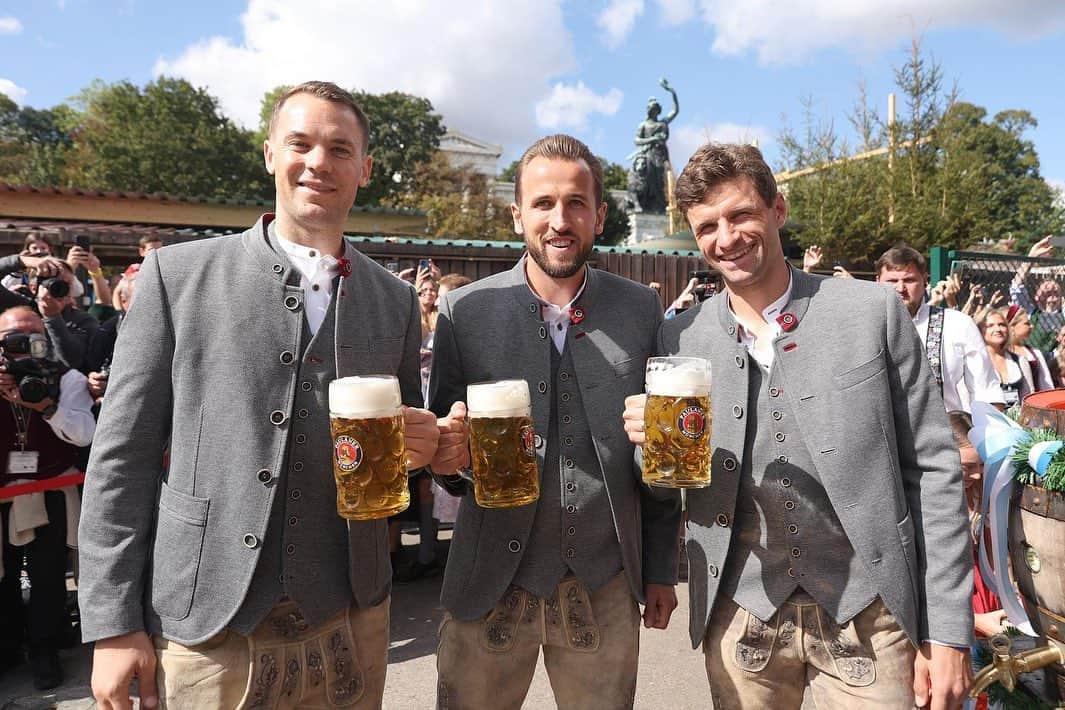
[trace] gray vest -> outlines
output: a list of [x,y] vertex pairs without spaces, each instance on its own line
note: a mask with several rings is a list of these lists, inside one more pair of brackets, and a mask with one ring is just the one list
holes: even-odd
[[876,597],[876,591],[861,561],[857,558],[826,493],[801,435],[794,415],[772,369],[768,374],[751,356],[745,444],[735,516],[735,526],[720,591],[765,622],[799,586],[808,593],[840,624],[850,620]]
[[229,626],[240,633],[248,635],[284,595],[295,601],[310,624],[315,625],[352,604],[353,600],[348,574],[348,532],[346,522],[338,515],[322,515],[321,511],[336,510],[336,493],[332,464],[332,443],[328,413],[328,384],[336,375],[334,351],[336,298],[339,287],[335,283],[333,297],[324,320],[313,338],[305,318],[301,342],[305,347],[303,356],[295,365],[298,369],[297,386],[290,421],[289,445],[285,464],[281,471],[261,554],[242,606]]
[[543,598],[551,597],[568,568],[591,592],[600,588],[622,569],[621,551],[598,458],[592,439],[567,342],[561,355],[551,346],[551,374],[554,384],[541,485],[541,489],[531,533],[513,583]]

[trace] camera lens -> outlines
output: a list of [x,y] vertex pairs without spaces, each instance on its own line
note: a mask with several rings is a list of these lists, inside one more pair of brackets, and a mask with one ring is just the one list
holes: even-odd
[[31,376],[26,376],[19,381],[18,386],[21,399],[26,402],[31,403],[36,403],[45,399],[48,395],[48,386],[46,382],[39,378]]

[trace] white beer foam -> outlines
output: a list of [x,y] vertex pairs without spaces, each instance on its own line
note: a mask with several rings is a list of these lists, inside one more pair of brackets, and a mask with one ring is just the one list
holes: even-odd
[[709,395],[711,384],[710,372],[705,367],[692,367],[682,365],[666,370],[651,370],[646,373],[646,390],[648,394],[675,397],[700,397]]
[[530,397],[528,383],[524,380],[506,380],[502,381],[474,384],[467,386],[467,406],[471,417],[492,417],[497,418],[527,416],[530,410]]
[[352,376],[333,380],[329,385],[329,408],[331,414],[348,418],[359,418],[393,416],[398,413],[402,403],[398,382],[393,376]]

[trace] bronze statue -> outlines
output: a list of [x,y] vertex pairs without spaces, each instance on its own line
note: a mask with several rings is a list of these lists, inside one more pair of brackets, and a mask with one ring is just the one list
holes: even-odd
[[662,107],[654,96],[649,99],[647,107],[647,118],[639,125],[634,142],[638,149],[628,157],[634,161],[629,176],[629,186],[631,197],[638,211],[657,214],[665,214],[668,201],[666,185],[666,176],[669,169],[669,157],[667,143],[669,135],[669,124],[678,115],[679,107],[676,93],[667,80],[663,77],[658,83],[672,96],[673,110],[664,117],[660,118]]

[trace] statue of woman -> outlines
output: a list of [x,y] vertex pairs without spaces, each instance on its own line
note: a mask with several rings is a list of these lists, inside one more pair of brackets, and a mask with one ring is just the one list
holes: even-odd
[[629,157],[634,159],[633,171],[636,172],[642,157],[642,185],[640,207],[643,212],[662,214],[666,212],[667,201],[666,192],[666,174],[669,162],[669,157],[667,143],[669,135],[669,124],[678,115],[679,107],[676,93],[667,80],[663,77],[658,83],[672,95],[673,110],[663,118],[660,118],[662,108],[656,98],[652,97],[648,100],[647,117],[639,126],[634,142],[639,148]]

